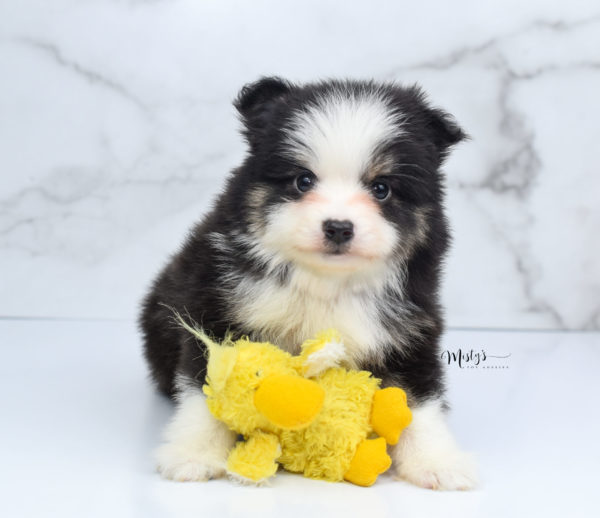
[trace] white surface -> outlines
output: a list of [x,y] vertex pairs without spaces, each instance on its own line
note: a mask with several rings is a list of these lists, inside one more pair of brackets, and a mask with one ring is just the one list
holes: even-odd
[[[154,472],[149,453],[158,442],[160,431],[172,409],[169,403],[154,393],[148,383],[135,328],[130,322],[0,320],[0,370],[2,422],[0,429],[0,507],[3,516],[85,517],[221,516],[268,517],[295,516],[405,516],[441,517],[499,516],[589,517],[597,514],[597,471],[600,460],[600,422],[598,414],[600,342],[599,333],[537,333],[453,331],[445,336],[444,349],[485,350],[487,355],[512,355],[504,360],[489,358],[476,369],[448,366],[450,398],[454,406],[450,422],[462,446],[475,452],[480,462],[483,482],[480,490],[468,493],[436,493],[383,477],[371,488],[311,481],[296,475],[278,474],[269,488],[240,487],[226,480],[203,483],[175,483],[162,480]],[[487,368],[483,365],[508,366],[503,369]]]
[[206,207],[229,170],[240,162],[243,150],[231,101],[242,84],[265,74],[279,74],[298,81],[334,76],[371,77],[423,83],[434,102],[454,113],[474,140],[460,146],[448,163],[449,207],[455,237],[444,293],[450,324],[460,326],[600,329],[600,251],[597,236],[600,232],[600,178],[597,161],[600,24],[600,6],[596,0],[562,2],[543,0],[491,2],[472,0],[406,2],[306,0],[302,2],[229,1],[5,0],[0,9],[0,268],[11,273],[0,279],[0,315],[131,317],[150,279]]

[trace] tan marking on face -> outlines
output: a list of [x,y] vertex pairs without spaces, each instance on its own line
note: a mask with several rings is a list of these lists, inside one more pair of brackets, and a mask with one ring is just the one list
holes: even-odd
[[262,206],[268,195],[267,189],[263,187],[255,187],[249,192],[248,197],[248,205],[253,208],[258,208]]
[[264,227],[263,212],[263,207],[268,195],[267,189],[263,187],[256,187],[248,193],[247,202],[249,209],[249,224],[251,229],[256,232],[260,231]]
[[374,180],[378,177],[388,175],[392,172],[394,163],[394,159],[391,157],[382,156],[374,159],[366,171],[365,178],[366,182],[370,182]]
[[431,212],[431,209],[428,207],[420,207],[415,210],[416,230],[415,235],[417,243],[422,243],[426,241],[429,231],[429,223],[428,219]]

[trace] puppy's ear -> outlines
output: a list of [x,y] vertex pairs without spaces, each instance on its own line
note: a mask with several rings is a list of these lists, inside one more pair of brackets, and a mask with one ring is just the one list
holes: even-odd
[[444,160],[448,154],[452,146],[469,137],[461,128],[456,121],[453,116],[442,110],[431,106],[425,93],[419,85],[416,84],[404,90],[405,89],[396,90],[399,98],[399,111],[402,112],[407,105],[415,108],[415,112],[410,115],[410,119],[414,118],[425,131],[426,136],[437,150],[440,162]]
[[427,115],[429,128],[433,136],[434,141],[438,147],[445,149],[467,138],[466,134],[458,124],[454,117],[440,109],[429,109]]
[[236,108],[243,117],[249,117],[267,106],[271,102],[282,97],[290,91],[291,85],[286,81],[277,77],[264,77],[257,81],[246,85],[242,88],[234,102]]
[[250,145],[254,147],[263,135],[274,115],[277,104],[282,101],[292,88],[292,85],[283,79],[276,77],[265,77],[253,83],[244,86],[233,103],[240,114],[245,127],[244,134]]
[[449,152],[451,147],[463,140],[469,137],[458,124],[454,117],[441,109],[433,108],[427,108],[425,116],[425,125],[430,137],[438,150],[441,160],[445,159]]

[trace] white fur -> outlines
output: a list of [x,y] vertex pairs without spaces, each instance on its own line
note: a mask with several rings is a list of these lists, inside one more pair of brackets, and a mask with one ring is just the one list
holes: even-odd
[[[241,322],[263,339],[267,339],[292,352],[296,352],[303,341],[328,328],[335,327],[340,333],[348,353],[350,364],[357,363],[366,356],[376,357],[382,353],[381,346],[390,342],[391,338],[380,322],[380,312],[377,305],[377,294],[368,290],[355,292],[341,283],[325,279],[321,280],[320,290],[324,290],[324,286],[329,286],[330,291],[320,296],[310,288],[319,281],[305,279],[306,274],[294,271],[289,282],[282,286],[276,279],[269,277],[258,280],[244,276],[233,288],[232,298],[236,321]],[[399,302],[397,311],[402,311]]]
[[187,388],[181,395],[174,416],[166,428],[164,437],[165,443],[156,450],[155,455],[158,471],[166,478],[178,481],[202,481],[223,476],[226,470],[226,461],[228,453],[235,443],[236,434],[232,432],[222,423],[217,421],[210,413],[207,407],[204,395],[197,389]]
[[392,456],[397,475],[401,478],[424,488],[446,490],[465,490],[475,488],[477,481],[476,468],[471,455],[460,450],[448,428],[443,410],[439,401],[434,400],[412,409],[413,419],[410,425],[401,435],[399,443],[393,449]]
[[345,179],[352,177],[359,179],[379,146],[403,134],[402,117],[386,100],[384,96],[375,91],[363,92],[352,95],[342,89],[321,98],[306,110],[295,112],[288,135],[288,146],[294,158],[299,159],[319,177]]
[[337,367],[347,359],[347,354],[345,346],[342,342],[334,341],[329,341],[319,350],[309,355],[305,363],[306,370],[303,374],[307,377],[312,377],[316,376],[330,368]]

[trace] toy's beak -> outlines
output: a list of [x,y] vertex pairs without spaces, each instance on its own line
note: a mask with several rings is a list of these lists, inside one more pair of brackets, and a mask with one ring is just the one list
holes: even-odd
[[323,404],[325,394],[323,389],[316,382],[298,376],[290,375],[273,375],[265,378],[261,383],[255,393],[254,402],[257,409],[270,421],[277,426],[286,429],[298,429],[308,426],[314,419],[320,411]]

